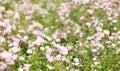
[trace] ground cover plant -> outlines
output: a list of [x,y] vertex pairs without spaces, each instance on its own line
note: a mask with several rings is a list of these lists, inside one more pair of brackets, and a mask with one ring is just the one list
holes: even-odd
[[0,71],[120,71],[120,0],[0,0]]

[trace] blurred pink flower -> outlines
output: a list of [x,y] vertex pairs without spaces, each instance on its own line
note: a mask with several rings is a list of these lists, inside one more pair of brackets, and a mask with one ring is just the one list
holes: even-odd
[[2,59],[9,60],[11,60],[12,54],[12,53],[5,51],[3,51],[0,55]]
[[0,55],[2,59],[3,59],[9,64],[13,64],[11,65],[15,64],[14,60],[16,60],[18,56],[17,55],[10,52],[4,51],[0,54]]
[[91,24],[90,22],[87,22],[85,23],[88,28],[92,25]]
[[43,28],[43,27],[40,23],[33,21],[32,22],[34,27],[35,27],[40,30],[44,29]]
[[93,14],[94,11],[92,9],[88,9],[87,11],[89,14]]
[[80,18],[81,22],[83,20],[85,20],[84,16],[81,16]]
[[74,58],[74,61],[77,63],[79,63],[79,59],[78,58]]
[[20,17],[18,12],[17,11],[14,15],[14,19],[19,20],[20,18]]
[[61,45],[60,50],[59,52],[64,55],[67,55],[68,53],[68,49],[66,47],[62,46]]
[[33,50],[32,52],[32,49],[28,49],[27,52],[27,54],[32,54]]
[[6,10],[5,9],[3,6],[0,6],[0,13]]
[[31,64],[24,64],[24,68],[23,66],[24,71],[29,71],[30,65]]
[[102,32],[102,28],[101,27],[97,27],[96,30],[98,32]]
[[15,53],[16,53],[20,51],[21,50],[20,47],[15,46],[8,51]]
[[106,35],[109,35],[111,33],[107,30],[105,30],[102,32]]
[[1,62],[0,63],[0,71],[5,71],[6,68],[7,70],[7,65],[5,63]]
[[67,38],[67,34],[66,33],[62,33],[61,36],[61,38],[66,40]]

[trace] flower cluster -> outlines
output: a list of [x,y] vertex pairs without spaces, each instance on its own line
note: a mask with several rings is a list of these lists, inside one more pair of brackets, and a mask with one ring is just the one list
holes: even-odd
[[47,71],[51,70],[58,71],[119,71],[120,69],[120,34],[120,20],[119,22],[120,16],[120,1],[118,0],[65,0],[67,1],[61,0],[59,1],[53,0],[5,0],[0,0],[0,71]]

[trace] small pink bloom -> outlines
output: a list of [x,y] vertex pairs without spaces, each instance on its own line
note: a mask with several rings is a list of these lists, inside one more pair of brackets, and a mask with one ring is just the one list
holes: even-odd
[[41,37],[38,36],[37,39],[32,43],[38,45],[39,46],[44,44],[45,42],[45,40]]
[[1,13],[0,16],[1,19],[3,17]]
[[27,52],[27,54],[32,54],[32,49],[28,49]]
[[25,34],[25,30],[19,30],[20,35],[21,34]]
[[0,6],[0,13],[6,10],[5,9],[3,6]]
[[91,17],[91,20],[94,24],[96,21],[95,17]]
[[48,60],[50,63],[54,61],[54,57],[52,56],[50,56],[50,58]]
[[14,47],[9,50],[9,51],[15,53],[19,52],[21,50],[20,47]]
[[5,28],[6,27],[6,23],[2,22],[0,22],[0,27]]
[[2,59],[9,60],[11,60],[12,55],[13,54],[6,51],[3,51],[0,55]]
[[92,52],[95,53],[97,52],[97,49],[91,49]]
[[104,30],[103,32],[104,34],[109,35],[111,33],[107,30]]
[[91,9],[90,9],[86,11],[90,14],[93,14],[94,11]]
[[14,15],[14,19],[20,20],[18,19],[20,19],[19,13],[17,11]]
[[73,48],[68,44],[67,43],[66,47],[69,51],[70,50]]
[[22,57],[19,57],[20,62],[21,61],[24,61],[25,59],[25,58],[21,56]]
[[18,68],[18,71],[24,71],[23,68]]
[[80,16],[80,19],[81,21],[86,19],[84,17],[83,15],[81,18]]
[[3,70],[7,69],[7,65],[5,63],[1,62],[0,65],[0,70],[5,71]]
[[48,48],[46,52],[47,54],[51,54],[53,50],[50,48]]
[[87,22],[86,25],[88,28],[92,25],[91,24],[90,22]]
[[3,44],[5,42],[5,38],[1,37],[0,38],[0,44]]
[[67,34],[66,33],[62,33],[61,36],[62,39],[67,39]]
[[32,21],[34,27],[35,27],[40,30],[44,29],[43,28],[43,27],[40,23]]
[[58,54],[55,58],[56,60],[60,60],[62,56],[60,55],[62,54]]
[[31,64],[24,64],[24,68],[23,66],[24,71],[29,71],[30,65]]
[[49,70],[53,70],[55,67],[48,65],[47,66]]
[[79,59],[78,58],[74,58],[74,61],[77,63],[79,63]]
[[85,4],[89,3],[91,1],[89,0],[82,0],[82,3]]
[[68,53],[68,49],[66,47],[62,46],[60,48],[60,53],[64,55],[67,55]]
[[15,13],[13,11],[9,10],[4,12],[6,12],[6,15],[4,16],[9,17],[11,16]]
[[11,65],[15,65],[15,61],[11,60],[10,60],[6,62],[8,63],[7,64]]
[[98,32],[102,32],[102,28],[101,27],[97,27],[96,30]]
[[22,42],[26,42],[28,40],[28,36],[24,36],[22,39]]

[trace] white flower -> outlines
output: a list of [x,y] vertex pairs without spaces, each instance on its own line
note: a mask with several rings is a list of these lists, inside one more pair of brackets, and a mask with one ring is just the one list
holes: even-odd
[[45,48],[44,47],[40,47],[40,50],[45,50]]
[[24,71],[23,68],[18,68],[18,71]]
[[19,57],[19,61],[20,60],[22,61],[26,59],[23,57]]
[[107,30],[104,30],[103,32],[104,34],[109,35],[111,33]]
[[47,66],[49,70],[53,70],[55,68],[53,66],[47,65]]
[[27,54],[32,54],[32,49],[28,49],[27,52]]
[[60,53],[64,55],[67,55],[68,53],[68,49],[66,47],[62,46],[60,48]]
[[78,58],[74,58],[74,61],[77,63],[79,63],[79,59]]

